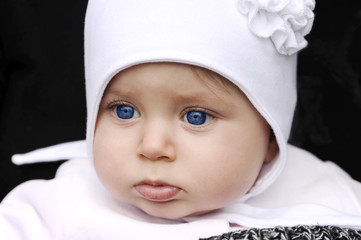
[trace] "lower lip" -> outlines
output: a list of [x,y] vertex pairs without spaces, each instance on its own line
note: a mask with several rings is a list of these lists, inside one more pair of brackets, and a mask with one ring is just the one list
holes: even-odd
[[180,188],[172,186],[166,185],[159,185],[143,184],[134,185],[137,192],[145,198],[152,201],[167,201],[171,200],[180,192]]

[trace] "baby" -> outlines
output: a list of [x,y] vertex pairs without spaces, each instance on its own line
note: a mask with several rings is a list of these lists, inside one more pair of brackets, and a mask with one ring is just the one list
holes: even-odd
[[54,179],[48,181],[36,180],[22,184],[11,192],[0,205],[0,239],[195,239],[217,235],[239,229],[304,225],[333,225],[343,227],[361,228],[361,184],[352,179],[334,163],[320,161],[310,153],[287,144],[296,102],[296,72],[297,52],[308,44],[303,37],[311,31],[314,4],[313,0],[295,1],[223,0],[131,0],[90,0],[85,21],[85,57],[87,108],[88,112],[86,148],[79,142],[65,144],[14,157],[15,163],[28,159],[71,159],[60,167]]
[[100,104],[94,138],[94,162],[95,168],[104,186],[118,199],[136,206],[153,216],[175,219],[200,214],[224,207],[248,192],[254,183],[264,163],[271,161],[277,153],[277,144],[267,123],[238,88],[219,75],[201,68],[178,63],[146,63],[129,68],[116,75],[107,88]]

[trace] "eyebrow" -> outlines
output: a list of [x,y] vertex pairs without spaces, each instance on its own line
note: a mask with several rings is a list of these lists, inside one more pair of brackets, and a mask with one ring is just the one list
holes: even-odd
[[175,101],[187,103],[188,102],[199,102],[207,104],[211,103],[212,104],[225,104],[229,105],[228,101],[227,101],[221,97],[214,94],[205,93],[201,91],[193,91],[192,93],[186,94],[180,94],[176,92],[172,94],[171,98],[175,99]]
[[[179,92],[175,91],[170,91],[168,95],[170,99],[174,99],[174,102],[180,102],[184,103],[199,102],[203,104],[223,104],[231,107],[235,105],[233,103],[232,101],[228,101],[223,98],[219,96],[215,93],[211,94],[202,91],[196,90],[195,90],[190,93],[184,94],[180,94]],[[110,96],[127,97],[132,97],[140,95],[140,94],[137,90],[115,89],[111,89],[113,90],[105,91],[103,97],[106,95]]]

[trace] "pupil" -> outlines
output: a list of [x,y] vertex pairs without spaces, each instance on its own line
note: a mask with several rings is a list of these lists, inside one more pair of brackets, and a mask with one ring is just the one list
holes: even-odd
[[122,106],[118,106],[116,109],[117,116],[122,119],[131,119],[134,115],[134,109],[132,107],[123,105]]
[[202,112],[196,111],[191,111],[187,113],[187,120],[190,124],[195,125],[201,125],[205,123],[206,119],[206,114]]

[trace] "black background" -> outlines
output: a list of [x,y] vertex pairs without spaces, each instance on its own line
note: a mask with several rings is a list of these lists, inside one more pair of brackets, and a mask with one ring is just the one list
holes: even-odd
[[[86,119],[83,58],[83,30],[84,18],[87,0],[64,0],[60,1],[42,0],[0,0],[0,199],[18,184],[29,179],[42,178],[52,178],[59,163],[43,163],[24,166],[13,166],[10,160],[12,154],[30,151],[34,149],[68,141],[85,139],[85,123]],[[361,9],[359,1],[339,1],[319,0],[316,4],[316,18],[312,32],[308,37],[309,46],[299,54],[298,85],[299,100],[296,111],[290,142],[308,150],[324,160],[332,160],[342,167],[354,178],[361,181],[360,166],[361,132]]]

